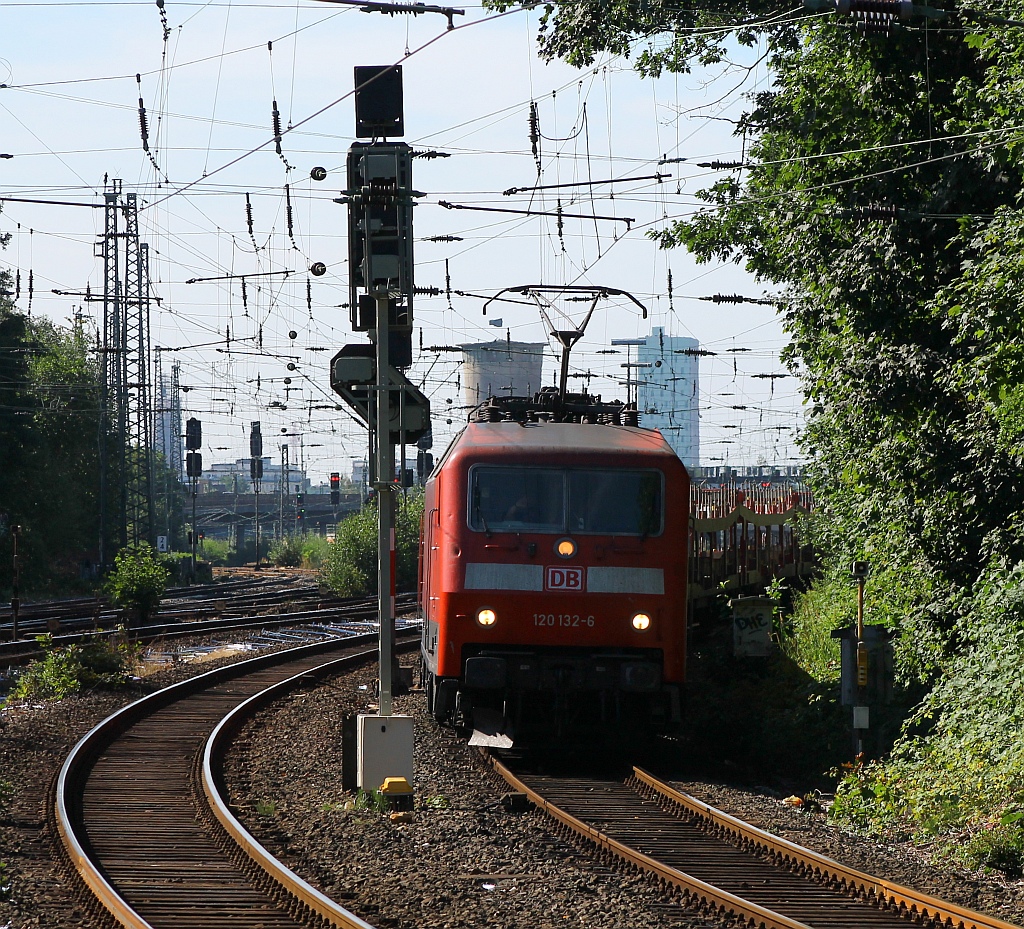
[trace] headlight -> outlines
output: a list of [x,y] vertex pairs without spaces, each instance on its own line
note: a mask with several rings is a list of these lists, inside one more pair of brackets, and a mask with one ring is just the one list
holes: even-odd
[[477,621],[481,626],[488,627],[494,624],[496,620],[496,613],[490,609],[483,609],[478,612],[476,617]]
[[644,613],[638,613],[633,616],[631,621],[633,628],[639,631],[645,631],[650,627],[651,621],[650,616]]
[[555,554],[564,559],[572,558],[577,553],[577,546],[573,539],[569,538],[561,538],[555,544]]

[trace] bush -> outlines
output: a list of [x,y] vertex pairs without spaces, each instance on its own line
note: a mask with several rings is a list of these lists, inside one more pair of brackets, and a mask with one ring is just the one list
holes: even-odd
[[84,688],[115,688],[126,684],[136,655],[135,647],[123,641],[96,640],[81,646],[76,645],[59,647],[55,646],[51,636],[45,635],[37,638],[44,652],[44,658],[31,662],[21,675],[10,695],[9,700],[41,699],[60,700],[77,693]]
[[227,540],[215,539],[207,538],[200,543],[200,550],[203,560],[215,566],[222,567],[228,565],[233,552],[233,548]]
[[115,602],[136,612],[140,622],[145,622],[149,616],[158,606],[165,590],[170,572],[153,549],[145,542],[122,550],[116,556],[114,569],[105,582],[105,591]]
[[[916,564],[898,564],[893,558],[871,572],[865,587],[865,623],[878,624],[899,631],[894,643],[900,683],[911,687],[927,679],[940,662],[944,645],[937,636],[932,615],[935,610],[933,584],[926,571]],[[851,579],[847,569],[833,567],[814,582],[809,590],[795,595],[793,613],[780,627],[780,643],[785,654],[816,679],[823,681],[838,681],[840,674],[840,643],[831,637],[831,631],[857,623],[857,586]]]
[[275,541],[268,555],[269,561],[280,567],[302,567],[312,569],[319,569],[327,556],[330,543],[326,538],[316,534],[307,535],[291,535]]
[[46,653],[44,658],[31,662],[19,678],[8,700],[23,700],[31,698],[60,700],[80,691],[82,683],[81,679],[84,668],[79,659],[79,649],[76,645],[63,648],[54,648],[47,635],[41,638]]
[[321,567],[328,554],[330,542],[326,537],[318,535],[307,535],[302,538],[302,566],[315,570]]
[[[340,596],[364,596],[376,590],[377,566],[377,511],[375,501],[338,525],[335,541],[329,544],[320,569],[321,582]],[[412,493],[398,502],[396,526],[396,585],[399,590],[413,590],[416,586],[420,518],[423,510],[423,493]]]
[[1024,678],[1019,671],[1024,661],[1024,563],[1009,570],[995,563],[977,584],[958,625],[961,648],[948,662],[942,677],[911,718],[890,759],[846,772],[838,787],[832,815],[837,821],[878,833],[890,827],[922,839],[937,840],[940,850],[966,863],[982,863],[1011,872],[1024,845],[1017,813],[1024,808],[1024,744],[1019,736],[1024,725]]
[[1024,814],[1019,812],[1002,816],[999,822],[983,828],[972,837],[965,848],[965,858],[968,864],[978,868],[999,870],[1012,880],[1019,880],[1024,874],[1024,830],[1020,821]]
[[302,563],[302,536],[290,535],[276,540],[268,553],[269,560],[278,567],[299,567]]

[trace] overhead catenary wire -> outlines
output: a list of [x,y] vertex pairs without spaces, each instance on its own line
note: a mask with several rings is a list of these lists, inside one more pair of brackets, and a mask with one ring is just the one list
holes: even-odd
[[[261,237],[263,234],[263,230],[266,229],[268,236],[273,232],[272,228],[270,224],[272,221],[272,216],[268,217],[265,213],[261,203],[257,205],[257,217],[260,222]],[[298,282],[295,282],[296,286],[288,288],[293,296],[290,299],[293,309],[298,308],[301,304],[300,292],[298,290]],[[572,152],[563,150],[559,157],[566,159],[573,157]],[[247,190],[246,192],[251,194],[251,202],[256,203],[255,198],[260,195],[254,190],[251,191]],[[307,312],[311,312],[310,302],[308,292],[308,286],[307,290],[306,308]],[[262,264],[262,258],[261,261],[262,269],[273,268],[274,264]],[[231,324],[232,340],[236,333],[234,323]],[[293,312],[286,306],[282,306],[281,309],[285,312]],[[261,309],[260,313],[265,319],[266,309]],[[228,195],[229,191],[226,190],[224,194],[213,194],[216,196]],[[224,288],[222,292],[227,293],[231,292],[229,288]],[[222,319],[219,329],[223,331],[224,328]],[[283,199],[286,201],[290,199],[286,193]],[[571,245],[567,237],[566,241],[567,247]],[[222,233],[225,235],[225,242],[227,242],[227,232]],[[555,210],[555,219],[557,219],[558,210]],[[558,132],[553,132],[550,134],[557,136]],[[235,298],[237,301],[237,290],[235,290]],[[280,189],[278,186],[277,191],[280,197]],[[563,212],[565,212],[565,205],[563,202]],[[470,289],[467,289],[466,293],[470,293]],[[283,227],[278,226],[278,231]],[[330,286],[328,283],[324,286]],[[258,241],[262,242],[262,238]],[[273,248],[277,248],[276,244]],[[277,310],[272,311],[277,313]],[[182,304],[178,303],[180,307]],[[180,276],[184,278],[184,275]],[[308,278],[306,282],[308,284]]]

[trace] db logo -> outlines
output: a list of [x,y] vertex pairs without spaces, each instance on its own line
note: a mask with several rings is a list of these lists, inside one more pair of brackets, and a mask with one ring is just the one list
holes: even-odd
[[583,590],[584,575],[583,568],[553,566],[546,569],[546,590],[560,590],[578,592]]

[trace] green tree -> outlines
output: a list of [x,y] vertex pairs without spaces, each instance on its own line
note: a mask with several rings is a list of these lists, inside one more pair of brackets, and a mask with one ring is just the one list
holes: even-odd
[[134,611],[140,623],[145,623],[151,613],[158,607],[166,587],[170,572],[153,549],[146,542],[123,549],[116,557],[114,569],[105,582],[106,593],[116,602]]
[[[781,14],[777,4],[742,0],[725,5],[687,0],[580,0],[572,3],[544,3],[538,39],[542,56],[550,59],[560,58],[577,67],[590,67],[601,52],[636,58],[638,72],[654,76],[664,71],[687,72],[694,61],[706,64],[721,62],[730,43],[753,45],[762,34],[792,37],[796,16]],[[509,9],[519,5],[510,0],[488,0],[486,5],[497,10]]]
[[[9,309],[0,314],[0,506],[7,525],[22,525],[22,539],[19,548],[24,589],[44,589],[52,585],[63,586],[78,579],[80,561],[90,557],[97,544],[98,373],[82,329],[62,327],[43,319],[31,319]],[[10,535],[0,538],[0,585],[11,583]]]
[[[770,88],[753,94],[736,131],[745,138],[745,164],[700,193],[706,208],[652,234],[663,247],[686,246],[698,259],[740,262],[775,292],[790,341],[787,359],[802,381],[808,411],[803,441],[824,515],[817,523],[817,543],[836,566],[855,556],[905,569],[912,587],[925,592],[968,589],[993,551],[1015,560],[1024,557],[1020,531],[1007,524],[1024,490],[1019,458],[1022,340],[1019,261],[1020,145],[1010,133],[1022,116],[1024,42],[1018,29],[953,21],[947,29],[921,19],[894,28],[890,36],[861,36],[848,18],[802,11],[785,15],[758,3],[720,5],[626,2],[549,5],[541,39],[544,52],[586,65],[598,51],[629,52],[642,73],[687,69],[693,61],[718,61],[726,48],[762,41],[772,75]],[[934,639],[949,642],[957,617],[956,594],[939,603],[928,592],[913,612],[931,625],[921,661],[935,663]],[[1019,18],[1021,3],[1002,3],[999,14]]]

